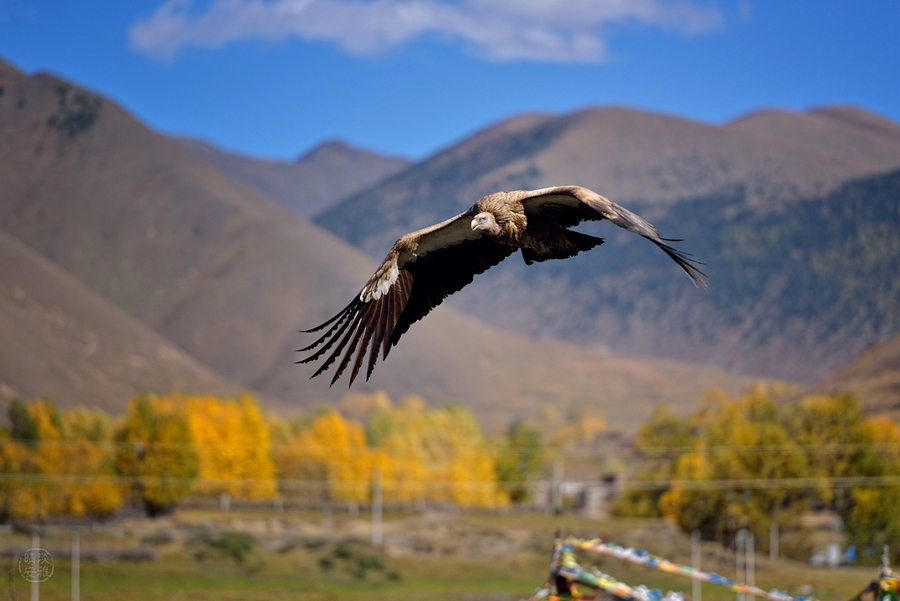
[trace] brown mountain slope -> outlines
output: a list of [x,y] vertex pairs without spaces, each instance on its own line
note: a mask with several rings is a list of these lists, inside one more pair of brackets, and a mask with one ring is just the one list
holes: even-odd
[[[317,324],[348,302],[374,268],[371,261],[338,239],[289,213],[183,150],[176,142],[151,132],[109,101],[44,73],[28,78],[8,65],[0,65],[0,188],[0,227],[222,375],[243,385],[300,406],[339,397],[346,389],[327,387],[327,379],[307,380],[314,368],[292,364],[303,338],[296,330]],[[651,403],[663,399],[682,407],[709,386],[740,387],[745,381],[726,372],[663,361],[641,362],[549,342],[535,345],[442,307],[413,329],[362,390],[384,389],[395,397],[417,393],[432,401],[461,400],[491,424],[536,415],[543,403],[604,410],[612,422],[631,426],[642,420]]]
[[861,109],[849,106],[820,107],[801,114],[788,111],[771,110],[756,112],[737,119],[725,126],[726,130],[767,137],[765,138],[785,144],[802,144],[808,147],[816,147],[825,153],[833,153],[837,155],[851,155],[860,161],[876,167],[881,166],[876,171],[888,170],[896,166],[891,159],[900,140],[900,125]]
[[[297,341],[301,316],[314,315],[313,321],[333,308],[330,298],[345,296],[369,270],[368,261],[347,247],[182,150],[176,142],[148,130],[107,100],[44,73],[28,78],[8,67],[0,71],[0,83],[6,91],[0,100],[0,224],[7,231],[199,359],[237,382],[262,390],[266,384],[257,380],[285,361]],[[343,268],[333,273],[334,262]]]
[[292,163],[281,161],[256,159],[224,151],[203,141],[178,137],[178,142],[194,156],[207,162],[235,179],[265,195],[293,213],[308,218],[313,216],[332,206],[344,197],[368,187],[410,165],[409,161],[399,158],[387,157],[352,147],[340,141],[332,141],[321,144]]
[[868,412],[888,414],[896,419],[900,415],[900,332],[870,347],[857,358],[825,378],[815,388],[829,393],[849,392],[855,395]]
[[29,399],[47,395],[63,406],[79,405],[96,406],[108,411],[120,411],[124,403],[139,392],[168,392],[172,390],[230,395],[240,392],[241,387],[214,373],[145,325],[110,303],[9,235],[0,232],[0,341],[0,403],[17,398]]

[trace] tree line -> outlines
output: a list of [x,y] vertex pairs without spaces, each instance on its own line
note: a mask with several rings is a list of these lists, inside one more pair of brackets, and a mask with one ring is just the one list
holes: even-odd
[[[501,435],[487,436],[474,416],[458,403],[430,409],[422,399],[412,396],[394,404],[385,393],[356,393],[342,399],[339,411],[328,407],[290,418],[264,414],[251,395],[229,398],[174,393],[162,395],[142,394],[131,400],[124,415],[115,417],[95,409],[58,410],[50,400],[15,401],[9,406],[7,425],[0,429],[0,520],[38,520],[60,515],[105,517],[127,504],[139,506],[154,514],[166,511],[188,496],[227,494],[235,500],[368,504],[376,479],[386,503],[435,503],[492,508],[526,501],[537,475],[546,475],[549,459],[563,448],[579,447],[594,456],[592,444],[605,426],[596,413],[579,409],[564,417],[549,411],[540,426],[515,421]],[[790,400],[790,392],[773,385],[754,387],[736,398],[711,390],[688,415],[676,415],[664,405],[657,406],[634,438],[635,457],[622,464],[626,485],[613,510],[620,515],[663,517],[689,533],[699,530],[707,540],[731,541],[741,527],[753,531],[761,551],[767,549],[772,523],[783,533],[782,550],[800,557],[810,551],[800,523],[810,509],[831,508],[840,518],[848,541],[877,555],[882,544],[900,545],[900,429],[890,418],[866,416],[852,396],[812,395]]]
[[[850,395],[810,395],[777,403],[787,390],[759,385],[734,399],[719,391],[710,391],[691,414],[677,417],[664,405],[657,407],[639,431],[634,442],[640,458],[631,485],[619,499],[616,510],[621,515],[655,515],[663,517],[689,533],[699,530],[704,538],[730,543],[738,529],[747,527],[766,550],[772,523],[785,532],[801,529],[801,517],[811,509],[830,509],[838,515],[849,544],[857,545],[863,555],[880,553],[882,544],[900,544],[900,428],[889,417],[868,417]],[[807,536],[797,538],[794,554],[800,556],[809,552]]]
[[[138,504],[152,514],[164,512],[189,495],[226,495],[237,500],[286,500],[365,503],[370,500],[374,478],[378,480],[385,503],[420,501],[492,508],[527,498],[527,483],[542,466],[544,450],[537,429],[520,421],[511,425],[502,441],[488,441],[475,417],[458,403],[429,409],[423,400],[412,396],[394,406],[384,393],[350,395],[345,401],[348,412],[326,409],[289,419],[263,413],[251,395],[228,398],[174,393],[162,395],[140,394],[131,401],[124,416],[115,418],[97,409],[58,410],[50,400],[12,401],[8,414],[9,425],[0,430],[0,519],[38,520],[57,515],[104,517],[113,514],[126,503]],[[360,419],[347,418],[344,413],[359,414]]]

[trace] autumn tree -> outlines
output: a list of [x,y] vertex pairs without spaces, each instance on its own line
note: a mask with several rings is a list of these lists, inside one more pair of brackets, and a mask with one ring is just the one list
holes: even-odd
[[900,544],[900,486],[879,484],[878,478],[900,476],[900,428],[887,417],[866,418],[854,398],[848,395],[815,395],[803,399],[786,412],[786,420],[792,436],[809,449],[813,475],[822,478],[866,478],[872,480],[872,484],[863,486],[825,485],[818,487],[819,498],[832,505],[841,517],[850,540],[864,549],[871,548],[880,549],[883,544]]
[[321,486],[319,492],[324,499],[351,502],[369,501],[373,461],[366,443],[364,430],[359,423],[344,418],[339,412],[332,410],[314,419],[308,429],[302,431],[292,438],[277,454],[276,463],[280,477],[295,485],[304,483]]
[[0,433],[0,468],[5,476],[0,485],[0,513],[8,517],[23,519],[40,519],[59,514],[104,516],[113,513],[121,503],[121,491],[113,473],[109,420],[99,412],[82,410],[59,412],[50,400],[43,399],[27,404],[16,400],[9,408],[10,428]]
[[529,491],[527,485],[531,479],[535,477],[543,464],[545,452],[541,440],[540,431],[519,419],[510,424],[496,461],[497,480],[504,486],[511,502],[517,503],[527,500]]
[[[673,477],[679,457],[692,449],[695,438],[686,419],[677,417],[666,404],[658,404],[653,410],[649,418],[639,429],[634,442],[635,448],[642,460],[634,472],[633,479],[653,482],[668,481]],[[614,511],[618,516],[647,517],[660,515],[659,508],[659,500],[665,490],[657,488],[647,490],[631,488],[625,490],[616,503]]]
[[[497,506],[507,500],[497,486],[496,459],[484,438],[480,425],[468,410],[457,404],[450,404],[438,409],[427,409],[423,400],[417,397],[409,397],[402,400],[398,407],[380,411],[370,420],[367,430],[368,438],[372,447],[387,454],[392,460],[405,462],[411,466],[421,465],[421,473],[426,479],[426,500],[476,506]],[[386,480],[385,495],[390,490]]]
[[170,508],[178,501],[192,492],[200,471],[200,460],[191,435],[190,429],[181,407],[172,396],[143,395],[137,397],[129,404],[124,423],[116,435],[118,446],[116,457],[116,467],[121,475],[132,479],[135,493],[152,516]]
[[703,485],[704,481],[750,480],[776,482],[780,480],[805,477],[809,470],[807,458],[782,424],[776,406],[763,387],[757,387],[733,402],[724,395],[713,395],[695,417],[698,429],[693,449],[678,458],[672,475],[673,485],[660,497],[659,506],[664,516],[677,523],[686,531],[700,530],[705,536],[721,538],[732,535],[738,527],[748,527],[763,541],[773,519],[783,524],[791,521],[806,508],[809,498],[803,490],[773,486],[759,488],[737,495],[733,492]]
[[116,476],[112,439],[113,429],[109,416],[96,409],[75,408],[61,413],[62,436],[65,443],[64,472],[73,478],[67,481],[65,512],[70,515],[106,516],[115,512],[121,506],[124,491]]
[[209,396],[191,396],[173,395],[173,402],[183,407],[185,417],[199,460],[200,491],[206,493],[226,493],[235,498],[248,499],[259,499],[272,498],[276,492],[275,469],[272,461],[269,428],[258,406],[250,395],[245,394],[236,399],[220,399]]
[[[789,403],[775,404],[772,389],[758,385],[734,400],[719,391],[708,394],[694,413],[680,419],[659,409],[641,429],[635,444],[645,458],[640,477],[668,481],[656,503],[662,514],[688,532],[698,529],[708,537],[723,538],[743,526],[753,531],[761,542],[769,539],[764,535],[773,521],[783,526],[794,522],[813,502],[829,504],[840,514],[850,540],[865,548],[900,542],[900,487],[880,479],[900,477],[900,428],[888,418],[867,418],[851,396],[811,395]],[[778,485],[808,481],[810,486]],[[667,447],[674,451],[668,455],[661,452]],[[654,440],[661,454],[653,452]],[[640,495],[632,491],[632,500]]]

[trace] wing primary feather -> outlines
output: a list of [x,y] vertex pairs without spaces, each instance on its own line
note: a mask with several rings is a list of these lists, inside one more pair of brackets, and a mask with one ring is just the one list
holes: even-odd
[[320,366],[311,378],[319,375],[323,372],[336,360],[359,327],[359,313],[357,312],[353,320],[347,322],[346,326],[343,328],[329,341],[328,346],[330,347],[337,341],[339,342],[334,350]]
[[643,236],[661,248],[670,258],[676,262],[679,266],[690,278],[696,286],[703,289],[707,289],[707,284],[705,280],[708,277],[706,273],[701,270],[697,265],[705,265],[704,263],[694,260],[691,254],[676,249],[663,242],[661,238],[657,237]]
[[388,308],[388,313],[385,326],[385,333],[381,340],[381,344],[382,362],[386,359],[390,351],[391,345],[391,335],[398,320],[401,310],[400,303],[401,305],[400,295],[404,293],[404,288],[403,283],[398,283],[397,294],[393,295],[387,300]]
[[372,328],[366,323],[362,323],[360,327],[361,331],[361,337],[359,340],[359,346],[349,380],[348,387],[349,388],[358,375],[361,367],[372,336]]
[[[340,363],[336,369],[334,376],[330,384],[331,387],[342,374],[348,365],[352,355],[357,346],[365,328],[360,316],[355,322],[355,329],[347,334],[345,338],[342,342],[342,346],[347,345],[346,349]],[[350,339],[352,334],[352,340],[348,346],[345,342]],[[352,385],[352,377],[350,382]]]
[[318,331],[324,328],[339,318],[344,315],[355,305],[359,302],[358,298],[354,298],[348,305],[334,316],[323,323],[311,329],[305,330],[300,330],[301,333],[313,333]]
[[368,381],[374,369],[378,356],[379,348],[383,339],[391,305],[390,299],[386,297],[382,297],[379,301],[379,308],[376,325],[373,332],[372,341],[366,373],[366,380]]
[[388,331],[387,330],[383,344],[383,355],[382,360],[386,359],[395,341],[393,335],[401,314],[412,291],[413,277],[408,271],[403,270],[395,285],[397,288],[397,294],[393,295],[391,299],[394,304]]
[[361,337],[358,337],[359,342],[359,346],[349,380],[348,389],[358,375],[376,327],[379,314],[383,303],[384,298],[383,296],[377,300],[370,301],[363,310],[360,323]]
[[[360,301],[356,300],[336,316],[329,321],[334,321],[335,318],[340,317],[340,319],[324,334],[313,343],[305,347],[298,350],[297,352],[305,352],[313,349],[332,337],[333,333],[339,329],[343,330],[342,325],[347,319],[351,317],[356,310]],[[307,363],[309,359],[298,361],[298,363]],[[325,347],[327,349],[333,342]]]
[[606,199],[608,206],[613,208],[612,212],[605,215],[611,222],[620,227],[648,239],[662,249],[689,277],[696,286],[703,289],[707,289],[705,278],[709,277],[696,266],[703,264],[690,258],[691,255],[668,245],[666,242],[675,242],[681,240],[661,238],[656,228],[640,216]]

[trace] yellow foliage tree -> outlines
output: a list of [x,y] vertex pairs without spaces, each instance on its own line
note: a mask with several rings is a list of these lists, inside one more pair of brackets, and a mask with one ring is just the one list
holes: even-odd
[[121,503],[121,489],[114,479],[108,422],[99,412],[76,411],[60,414],[49,400],[38,400],[29,404],[14,402],[10,408],[11,430],[0,436],[0,468],[5,476],[0,486],[0,512],[11,518],[22,519],[39,519],[58,514],[103,516],[113,513]]
[[97,410],[77,408],[62,414],[62,429],[63,437],[66,442],[65,471],[76,479],[67,486],[67,501],[65,512],[71,515],[89,515],[98,516],[109,515],[115,512],[121,504],[123,496],[123,488],[115,479],[114,456],[112,442],[112,429],[108,416]]
[[[486,443],[480,426],[471,413],[460,405],[452,404],[440,409],[427,410],[423,399],[410,397],[403,400],[398,408],[382,411],[372,418],[369,425],[369,438],[374,447],[388,456],[388,461],[405,462],[410,473],[419,473],[421,477],[408,478],[405,482],[407,487],[424,487],[427,500],[465,505],[493,507],[506,503],[509,497],[502,493],[497,485],[496,458]],[[414,467],[421,466],[417,471],[410,471]],[[386,482],[385,494],[390,490]]]
[[[900,476],[900,427],[888,418],[867,418],[852,396],[811,395],[793,402],[776,405],[772,398],[782,391],[758,385],[735,400],[720,392],[708,394],[697,411],[684,419],[658,412],[643,426],[636,442],[647,458],[648,472],[671,482],[668,488],[659,498],[658,506],[664,516],[689,532],[697,528],[707,536],[723,537],[746,525],[762,542],[772,520],[784,525],[795,521],[812,501],[830,504],[841,516],[850,540],[865,549],[900,543],[900,487],[876,480]],[[819,487],[779,486],[780,481],[817,480]],[[841,483],[841,479],[872,478],[878,485],[859,486]],[[674,452],[654,454],[652,443],[655,439],[663,449],[672,441]],[[740,481],[764,482],[765,486],[741,489]]]
[[251,499],[261,499],[272,498],[276,493],[275,470],[271,457],[269,427],[253,398],[245,394],[234,400],[224,400],[208,396],[185,396],[175,395],[175,402],[184,407],[186,419],[199,459],[199,474],[202,492],[226,493],[236,498]]
[[139,395],[129,405],[125,420],[116,436],[118,447],[115,466],[121,475],[132,479],[136,495],[143,501],[151,515],[167,510],[179,500],[192,492],[199,472],[199,458],[180,405],[176,402],[176,398],[153,395]]
[[297,434],[278,453],[276,462],[282,478],[298,486],[304,483],[323,486],[320,491],[325,499],[352,502],[360,502],[369,500],[372,470],[374,466],[373,457],[366,445],[365,434],[359,423],[346,419],[336,411],[330,411],[315,419],[308,429]]
[[493,506],[507,502],[508,496],[500,492],[497,485],[496,460],[484,440],[480,426],[471,414],[461,406],[451,405],[442,409],[428,410],[423,400],[416,397],[405,398],[396,409],[384,393],[357,394],[346,397],[341,406],[360,415],[371,415],[366,431],[357,421],[345,417],[337,411],[327,411],[314,419],[275,454],[278,471],[286,486],[293,486],[295,494],[320,486],[318,494],[327,499],[349,502],[364,502],[371,499],[372,479],[376,469],[380,474],[384,501],[389,503],[426,500],[464,505]]
[[757,490],[738,499],[733,491],[680,486],[679,482],[700,482],[708,480],[774,480],[805,477],[809,470],[806,456],[793,440],[781,422],[777,408],[764,387],[756,387],[738,399],[732,400],[721,394],[710,395],[697,413],[688,419],[697,433],[693,447],[678,458],[672,476],[676,483],[660,497],[659,506],[664,516],[689,532],[698,529],[707,536],[724,536],[732,534],[740,525],[739,518],[763,540],[772,519],[784,522],[792,519],[806,508],[807,497],[803,491],[770,487]]

